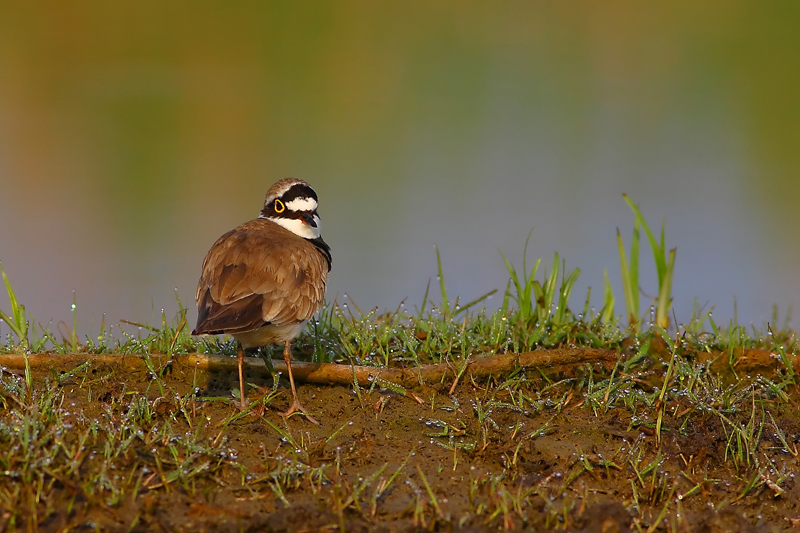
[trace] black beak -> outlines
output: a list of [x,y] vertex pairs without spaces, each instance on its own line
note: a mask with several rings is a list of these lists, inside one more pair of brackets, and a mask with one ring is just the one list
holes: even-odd
[[317,227],[314,217],[315,213],[313,212],[303,212],[299,217],[302,222],[308,225],[313,227]]

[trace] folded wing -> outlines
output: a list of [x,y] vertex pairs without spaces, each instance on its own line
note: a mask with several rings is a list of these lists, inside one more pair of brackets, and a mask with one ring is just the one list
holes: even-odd
[[270,324],[280,325],[307,320],[318,310],[323,301],[328,270],[328,262],[324,254],[312,243],[298,238],[283,228],[266,219],[255,219],[225,234],[210,249],[204,261],[202,274],[197,289],[198,322],[193,334],[212,334],[245,332]]

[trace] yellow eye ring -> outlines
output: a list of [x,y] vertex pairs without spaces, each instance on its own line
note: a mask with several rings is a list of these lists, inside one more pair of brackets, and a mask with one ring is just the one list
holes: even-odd
[[281,213],[285,210],[285,206],[283,202],[281,200],[277,199],[274,202],[274,209],[276,213]]

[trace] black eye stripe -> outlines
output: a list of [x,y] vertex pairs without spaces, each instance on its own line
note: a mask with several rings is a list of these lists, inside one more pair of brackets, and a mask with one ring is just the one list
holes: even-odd
[[[262,212],[263,216],[287,219],[297,219],[306,218],[309,220],[309,224],[316,227],[316,224],[311,222],[313,215],[319,216],[316,210],[311,210],[293,211],[287,207],[282,210],[275,209],[275,202],[271,202]],[[280,200],[276,201],[280,203]]]
[[310,187],[304,184],[295,184],[280,197],[283,202],[287,203],[299,198],[309,198],[318,201],[318,198],[314,190]]

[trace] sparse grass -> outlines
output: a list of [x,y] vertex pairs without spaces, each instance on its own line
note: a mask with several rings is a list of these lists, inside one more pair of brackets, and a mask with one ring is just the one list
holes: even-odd
[[[579,309],[570,305],[579,270],[569,271],[558,253],[538,280],[540,258],[529,269],[526,254],[520,272],[506,260],[510,279],[499,310],[480,308],[491,292],[463,305],[448,294],[437,249],[438,296],[425,291],[421,307],[411,310],[402,305],[389,312],[361,308],[349,298],[327,304],[295,344],[296,356],[316,361],[386,367],[445,363],[454,368],[455,382],[430,384],[417,395],[379,378],[347,389],[339,415],[319,434],[294,420],[284,421],[268,411],[283,396],[276,383],[241,413],[206,389],[196,370],[176,384],[171,356],[195,352],[235,354],[235,344],[224,338],[192,338],[182,302],[177,315],[154,326],[132,322],[111,326],[102,321],[99,333],[79,339],[75,322],[59,339],[25,313],[3,271],[11,311],[0,315],[7,330],[0,352],[25,354],[45,350],[55,353],[126,354],[142,355],[147,369],[136,379],[87,363],[63,371],[11,373],[0,368],[0,525],[10,530],[63,529],[92,522],[93,510],[133,509],[124,516],[127,529],[146,529],[154,524],[152,497],[184,498],[199,513],[222,492],[233,500],[285,511],[311,499],[334,518],[309,527],[346,530],[355,521],[366,527],[394,521],[424,529],[493,528],[583,529],[601,502],[612,498],[629,520],[622,525],[638,531],[684,531],[691,517],[731,511],[757,525],[760,515],[779,516],[791,528],[800,432],[796,367],[799,340],[787,321],[778,329],[777,312],[765,330],[715,323],[711,312],[696,307],[687,323],[670,324],[671,280],[675,254],[654,238],[637,207],[627,199],[636,217],[629,259],[618,235],[628,326],[621,326],[607,274],[600,311],[593,309],[589,292]],[[570,369],[521,369],[477,383],[463,372],[469,361],[488,355],[565,346],[605,348],[620,351],[614,366],[587,365]],[[660,285],[649,322],[639,316],[638,228],[649,236]],[[383,446],[390,433],[398,444]]]
[[96,505],[115,507],[136,499],[138,494],[157,489],[170,490],[176,487],[193,494],[199,483],[209,479],[226,467],[235,466],[235,457],[231,457],[226,439],[210,444],[200,431],[208,424],[203,416],[192,416],[187,409],[186,398],[161,396],[151,399],[137,392],[126,392],[124,386],[119,395],[106,397],[99,413],[92,415],[63,406],[68,396],[63,386],[65,380],[74,381],[74,376],[51,382],[47,378],[40,390],[30,390],[23,380],[11,374],[0,373],[3,417],[0,421],[0,446],[5,452],[0,460],[0,502],[8,525],[33,529],[48,521],[66,497],[71,508],[79,502],[81,507]]

